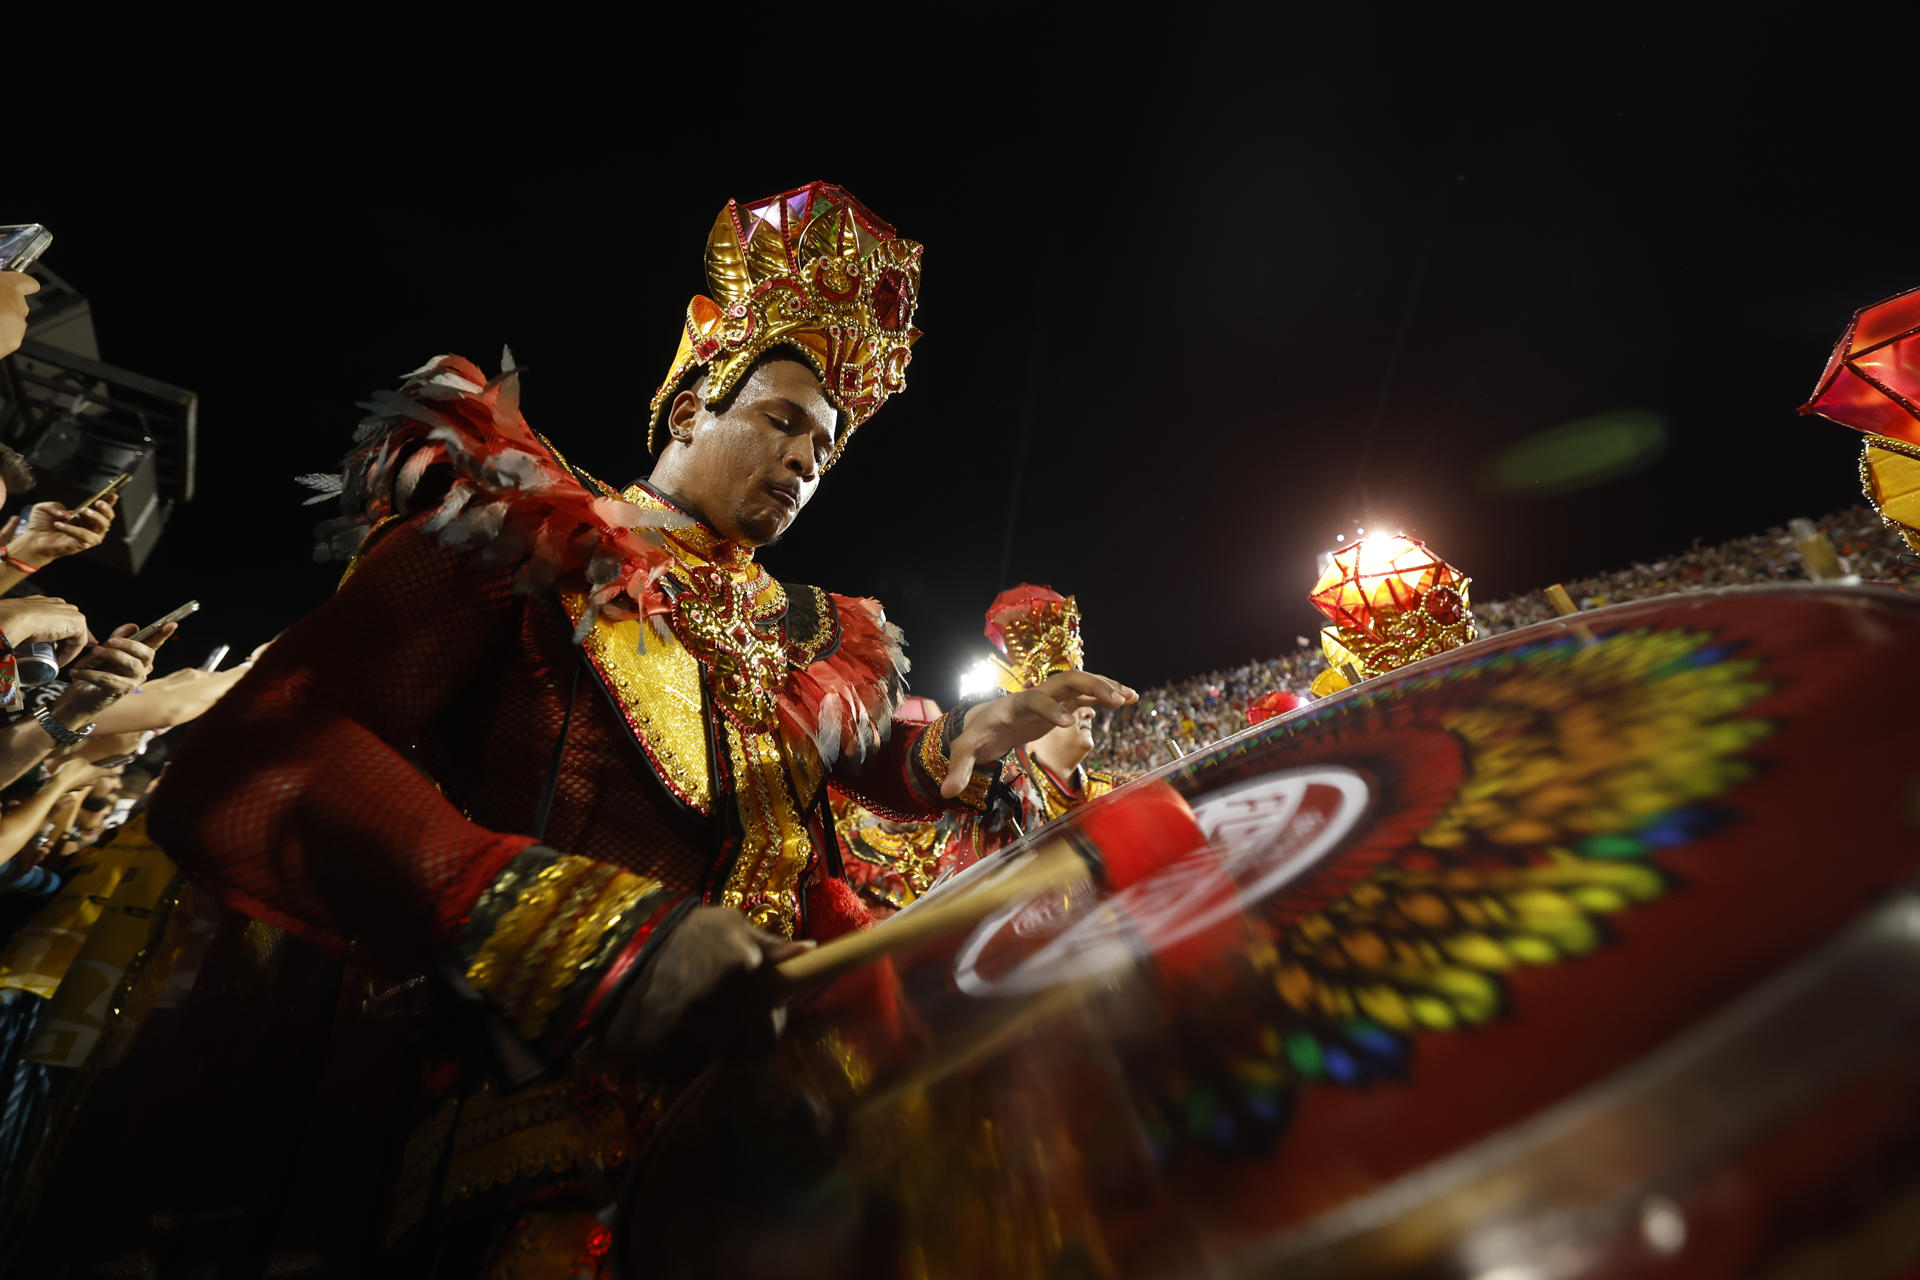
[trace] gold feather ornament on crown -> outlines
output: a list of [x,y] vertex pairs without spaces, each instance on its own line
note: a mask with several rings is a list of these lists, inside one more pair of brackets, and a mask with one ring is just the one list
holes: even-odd
[[841,187],[818,182],[744,205],[731,200],[715,221],[707,243],[706,270],[712,297],[696,295],[689,305],[673,364],[652,401],[648,445],[652,450],[664,404],[690,370],[704,366],[709,377],[704,396],[710,402],[724,400],[754,361],[775,345],[793,349],[814,368],[828,397],[846,418],[823,470],[836,462],[851,436],[889,396],[903,389],[911,345],[922,335],[911,324],[919,293],[922,245],[903,238]]

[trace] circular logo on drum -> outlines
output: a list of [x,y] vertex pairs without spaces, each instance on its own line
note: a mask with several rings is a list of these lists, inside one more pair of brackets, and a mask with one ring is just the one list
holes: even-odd
[[1349,768],[1321,765],[1275,773],[1190,800],[1209,846],[1102,900],[1083,881],[989,916],[969,938],[956,959],[956,984],[971,995],[1022,994],[1115,971],[1189,940],[1270,897],[1337,849],[1367,810],[1370,790],[1364,777]]

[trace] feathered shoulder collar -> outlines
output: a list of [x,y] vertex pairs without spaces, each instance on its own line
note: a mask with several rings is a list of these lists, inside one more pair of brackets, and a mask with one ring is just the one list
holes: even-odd
[[522,594],[565,585],[588,591],[591,606],[582,628],[601,615],[621,619],[654,616],[665,608],[657,580],[672,562],[661,532],[686,521],[677,513],[648,510],[588,489],[532,430],[520,414],[518,378],[509,352],[499,378],[487,381],[477,366],[459,356],[441,355],[408,375],[399,391],[378,391],[359,407],[366,409],[341,475],[300,477],[321,492],[311,502],[338,496],[342,514],[319,527],[318,559],[345,558],[373,529],[390,519],[433,511],[422,528],[447,546],[471,548],[493,561],[517,566],[514,589]]
[[[320,526],[317,559],[346,559],[385,521],[432,511],[422,528],[448,546],[465,547],[500,563],[516,565],[515,590],[524,593],[560,588],[587,592],[588,607],[577,620],[576,639],[600,620],[645,619],[641,632],[667,633],[674,605],[661,580],[679,562],[674,545],[704,529],[668,501],[636,502],[571,466],[526,423],[519,410],[518,376],[508,352],[500,377],[489,380],[471,361],[442,354],[408,375],[399,390],[374,393],[341,474],[301,476],[319,502],[338,497],[342,514]],[[786,585],[785,608],[764,621],[778,627],[789,656],[789,675],[776,695],[783,728],[812,740],[829,765],[844,753],[859,758],[886,738],[905,683],[904,638],[875,600],[834,595],[815,587]]]
[[888,621],[878,600],[832,595],[817,588],[789,586],[786,632],[794,669],[779,695],[781,718],[791,730],[806,730],[829,766],[843,754],[859,759],[889,736],[893,715],[903,696],[910,664],[904,653],[904,636],[898,627]]

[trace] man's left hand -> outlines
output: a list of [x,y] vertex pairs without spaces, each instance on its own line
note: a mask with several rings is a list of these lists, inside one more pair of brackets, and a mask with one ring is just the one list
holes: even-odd
[[1010,750],[1037,740],[1055,728],[1073,724],[1075,711],[1084,706],[1119,708],[1138,701],[1137,692],[1108,678],[1084,671],[1061,671],[1031,689],[1006,695],[976,706],[967,712],[962,730],[950,746],[948,771],[941,788],[943,798],[955,798],[965,789],[977,761],[996,761]]
[[37,568],[51,560],[93,549],[103,541],[113,521],[117,502],[117,494],[78,511],[70,511],[61,504],[49,502],[35,504],[17,529],[8,547],[10,554]]

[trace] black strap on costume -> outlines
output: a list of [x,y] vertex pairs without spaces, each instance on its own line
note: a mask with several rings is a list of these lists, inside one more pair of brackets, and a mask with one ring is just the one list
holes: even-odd
[[826,869],[830,877],[842,880],[847,879],[842,856],[840,842],[827,788],[823,785],[820,791],[817,805],[826,839],[824,854]]
[[573,672],[562,721],[533,822],[531,834],[536,841],[543,839],[555,796],[565,749],[582,676],[583,659],[576,655]]

